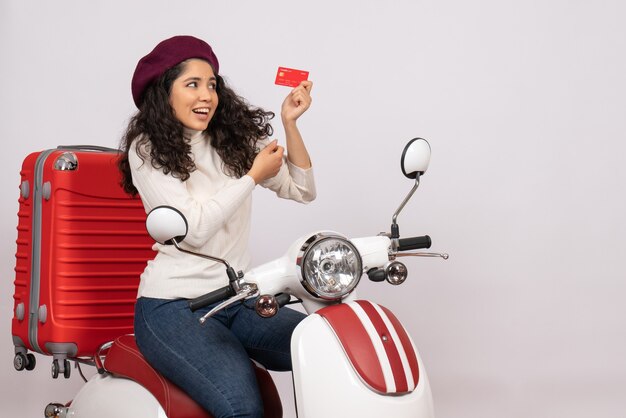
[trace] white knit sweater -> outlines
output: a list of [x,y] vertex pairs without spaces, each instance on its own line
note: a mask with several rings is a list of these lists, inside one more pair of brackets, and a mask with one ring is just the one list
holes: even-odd
[[[148,159],[144,162],[138,156],[135,147],[135,141],[128,151],[133,182],[138,191],[147,213],[156,206],[167,205],[175,207],[186,216],[189,228],[188,235],[181,246],[190,250],[226,259],[234,269],[246,271],[250,266],[250,256],[248,250],[251,210],[251,195],[255,185],[254,180],[247,175],[237,179],[228,176],[223,172],[222,161],[216,151],[210,146],[209,137],[198,131],[185,131],[185,136],[189,138],[196,170],[190,173],[190,178],[184,182],[153,167]],[[224,265],[180,252],[173,247],[155,244],[154,249],[158,252],[154,260],[150,261],[141,276],[138,297],[147,297],[167,299],[193,298],[226,285],[227,281]],[[278,196],[304,203],[312,201],[316,194],[312,169],[302,169],[285,160],[278,174],[260,185],[275,191]]]

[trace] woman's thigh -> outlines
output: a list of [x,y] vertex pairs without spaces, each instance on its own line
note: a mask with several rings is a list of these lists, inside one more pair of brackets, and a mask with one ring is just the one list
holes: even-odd
[[185,301],[168,301],[145,298],[140,298],[137,303],[135,319],[135,331],[138,346],[148,361],[162,374],[179,386],[201,405],[217,417],[246,416],[262,416],[262,404],[254,371],[246,351],[240,342],[225,325],[224,318],[212,318],[200,326],[198,319],[205,311],[190,312]]
[[270,318],[261,318],[252,308],[254,301],[246,301],[247,307],[241,306],[237,313],[232,319],[231,330],[241,342],[250,357],[262,364],[269,369],[279,371],[288,371],[292,369],[290,347],[291,337],[296,326],[305,318],[304,314],[286,307],[281,308],[275,316]]

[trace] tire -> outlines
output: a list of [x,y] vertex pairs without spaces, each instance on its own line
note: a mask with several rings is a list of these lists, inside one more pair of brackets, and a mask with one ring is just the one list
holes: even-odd
[[27,357],[27,363],[25,367],[26,370],[30,371],[34,369],[36,365],[36,359],[33,353],[28,353],[26,357]]
[[25,369],[28,363],[28,360],[26,356],[22,353],[17,353],[14,358],[14,366],[17,371],[21,371]]
[[69,379],[69,378],[71,374],[71,365],[69,360],[65,358],[64,363],[64,370],[63,374],[65,379]]
[[53,379],[57,379],[58,378],[60,369],[58,360],[56,359],[54,359],[51,368],[51,374]]

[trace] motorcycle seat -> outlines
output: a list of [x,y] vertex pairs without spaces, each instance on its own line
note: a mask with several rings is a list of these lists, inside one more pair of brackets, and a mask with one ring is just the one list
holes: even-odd
[[[113,374],[133,380],[146,388],[158,401],[164,410],[168,418],[214,418],[211,414],[205,410],[182,390],[150,366],[138,349],[133,335],[123,335],[116,339],[106,355],[105,364],[106,370]],[[266,370],[254,363],[256,375],[264,404],[264,417],[282,418],[282,406],[278,392],[270,375]]]

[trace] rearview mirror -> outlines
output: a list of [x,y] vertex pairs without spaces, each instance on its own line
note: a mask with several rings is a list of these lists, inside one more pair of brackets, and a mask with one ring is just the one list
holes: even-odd
[[418,175],[421,176],[427,171],[430,159],[431,149],[428,141],[422,138],[415,138],[408,142],[403,151],[401,159],[401,166],[403,174],[408,178],[415,179]]
[[148,232],[153,239],[161,244],[170,245],[182,242],[188,233],[188,226],[186,218],[181,212],[174,208],[169,206],[158,206],[151,210],[146,219],[146,227]]

